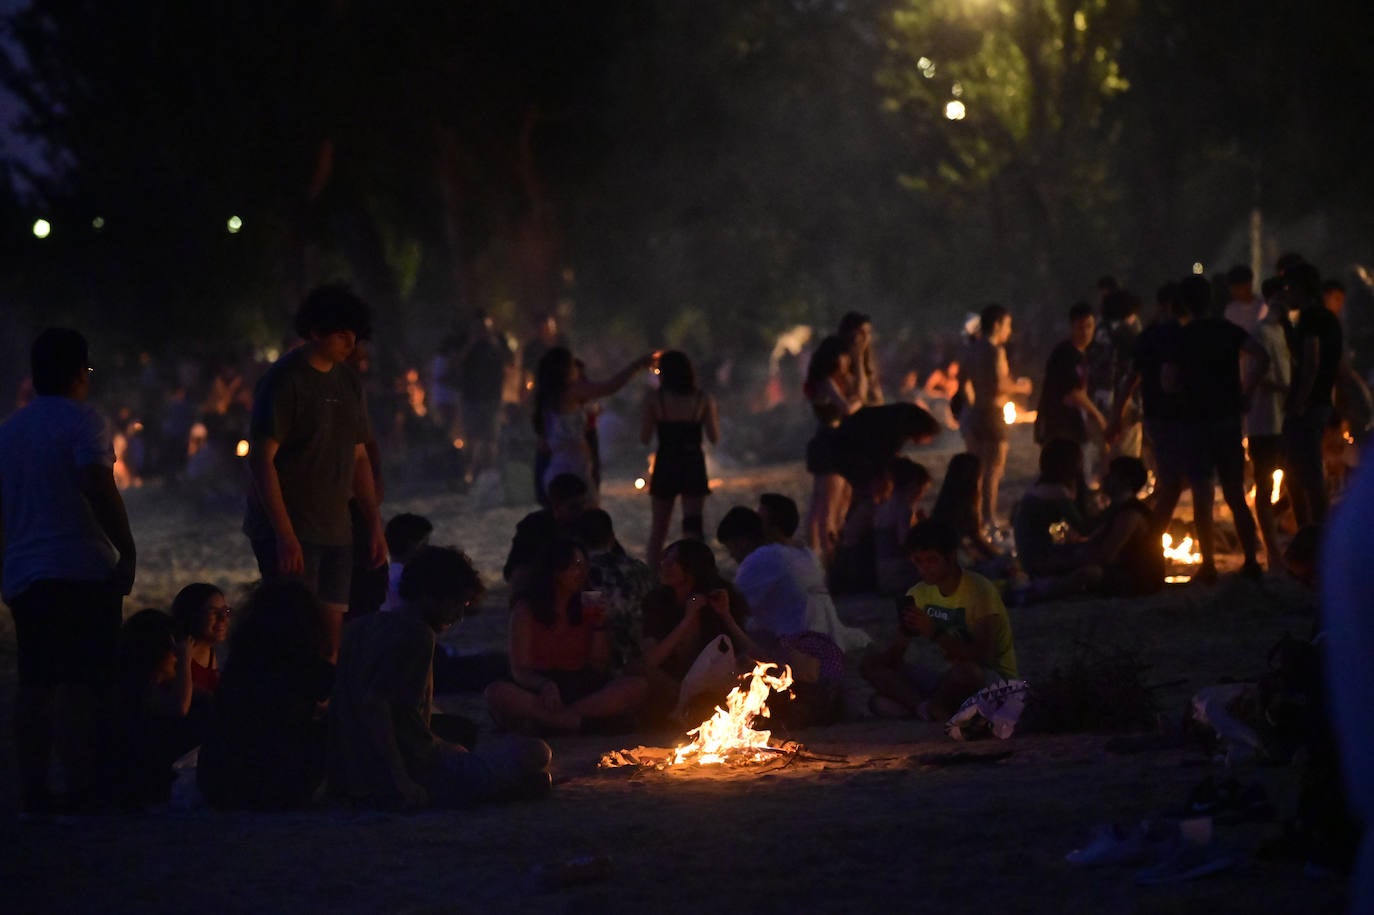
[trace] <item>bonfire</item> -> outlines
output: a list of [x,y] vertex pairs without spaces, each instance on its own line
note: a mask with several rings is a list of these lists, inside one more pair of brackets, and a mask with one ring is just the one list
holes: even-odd
[[757,762],[769,757],[771,731],[754,729],[752,725],[757,718],[770,716],[767,701],[771,692],[788,692],[793,681],[790,666],[785,666],[779,675],[770,674],[778,668],[772,663],[761,662],[728,694],[724,707],[717,706],[713,716],[686,733],[693,741],[675,749],[670,765],[693,763],[703,765]]
[[791,668],[785,665],[779,674],[775,664],[760,661],[751,673],[742,676],[740,684],[731,690],[723,706],[717,707],[711,717],[685,734],[692,741],[674,749],[640,747],[613,751],[603,756],[598,765],[603,768],[636,767],[642,769],[698,771],[705,767],[746,768],[770,762],[786,765],[799,760],[813,762],[844,762],[847,757],[814,752],[793,740],[774,745],[770,731],[754,729],[753,724],[760,718],[771,717],[767,702],[772,692],[788,692],[793,681]]

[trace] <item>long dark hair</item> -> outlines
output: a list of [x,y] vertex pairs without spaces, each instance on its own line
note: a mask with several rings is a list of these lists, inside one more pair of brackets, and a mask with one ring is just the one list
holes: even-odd
[[229,654],[225,675],[244,669],[269,673],[286,673],[307,670],[314,660],[320,657],[324,641],[322,622],[323,607],[304,582],[297,579],[283,579],[264,582],[251,595],[235,615],[236,620],[229,637]]
[[568,379],[574,364],[574,358],[569,348],[559,346],[551,348],[541,357],[537,366],[535,382],[533,422],[535,430],[541,436],[544,432],[544,410],[550,409],[556,410],[568,386]]
[[811,356],[804,385],[804,391],[807,397],[814,400],[825,383],[834,373],[847,349],[838,336],[831,335],[823,338]]
[[946,522],[953,526],[960,535],[976,534],[981,526],[978,486],[981,473],[981,461],[975,454],[965,452],[954,455],[950,460],[938,495],[930,517]]
[[859,329],[866,325],[872,325],[872,316],[858,312],[852,311],[845,314],[838,325],[837,334],[847,351],[853,346],[854,339]]
[[692,581],[691,593],[704,593],[727,585],[719,572],[713,551],[704,541],[692,539],[684,539],[671,544],[667,549],[675,552],[676,561],[683,571]]
[[[580,556],[585,560],[586,549],[575,540],[560,538],[551,544],[537,561],[516,599],[522,600],[529,606],[532,618],[542,625],[553,626],[557,619],[557,612],[554,579],[555,575],[565,570]],[[575,626],[581,624],[582,612],[580,593],[569,600],[566,612],[569,624]]]
[[175,623],[177,638],[184,639],[196,636],[195,629],[208,602],[213,597],[223,595],[223,591],[213,584],[198,582],[187,585],[178,592],[171,605],[171,616]]
[[690,395],[696,393],[698,389],[696,376],[691,361],[682,351],[670,350],[662,354],[659,360],[660,380],[662,389],[671,393],[682,395]]

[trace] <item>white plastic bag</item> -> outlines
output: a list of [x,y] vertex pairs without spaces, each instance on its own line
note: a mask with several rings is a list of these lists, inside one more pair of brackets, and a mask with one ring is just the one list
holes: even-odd
[[706,693],[714,693],[722,698],[736,682],[737,678],[735,657],[732,643],[726,635],[720,635],[703,649],[685,675],[679,688],[679,699],[672,716],[681,719],[685,714],[687,705],[694,697]]
[[1022,713],[1031,688],[1027,680],[1004,680],[984,688],[967,699],[945,725],[946,733],[955,740],[964,740],[987,731],[1001,740],[1011,737]]

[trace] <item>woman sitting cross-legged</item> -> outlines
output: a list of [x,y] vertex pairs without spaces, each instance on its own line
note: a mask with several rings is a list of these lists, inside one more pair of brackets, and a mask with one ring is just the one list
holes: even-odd
[[510,679],[490,684],[484,694],[497,727],[518,730],[577,732],[587,728],[606,730],[623,726],[645,698],[647,684],[643,678],[632,676],[615,677],[610,670],[611,653],[604,607],[583,601],[588,565],[585,550],[573,540],[556,541],[513,601],[509,637]]

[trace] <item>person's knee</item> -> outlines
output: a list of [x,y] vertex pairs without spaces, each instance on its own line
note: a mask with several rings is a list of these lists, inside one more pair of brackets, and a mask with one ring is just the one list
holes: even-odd
[[550,747],[545,741],[535,738],[520,738],[515,741],[512,750],[516,769],[527,772],[546,771],[552,763],[552,751]]

